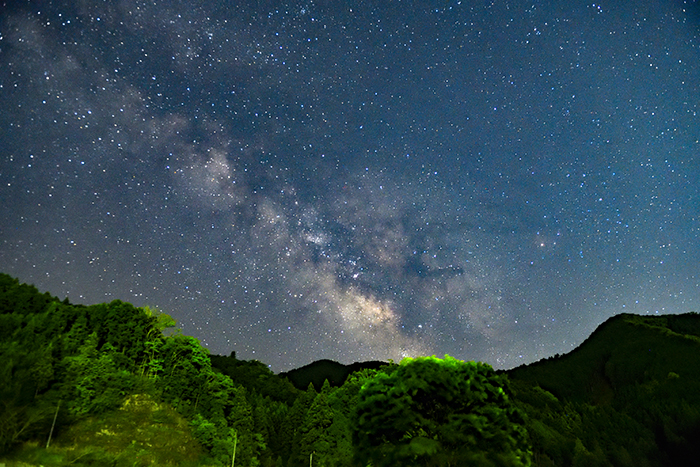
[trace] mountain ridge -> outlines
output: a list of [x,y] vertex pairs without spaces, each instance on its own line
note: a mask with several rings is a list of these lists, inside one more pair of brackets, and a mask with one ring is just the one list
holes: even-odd
[[599,399],[608,397],[607,390],[666,377],[672,373],[695,380],[700,373],[700,316],[696,312],[678,315],[647,316],[643,315],[621,314],[611,317],[596,328],[590,336],[569,353],[545,359],[505,371],[510,378],[526,380],[537,384],[558,396],[573,397],[578,400],[603,402]]
[[[277,376],[263,362],[236,360],[234,351],[228,356],[211,355],[196,339],[177,332],[164,332],[174,321],[166,315],[120,301],[86,306],[62,301],[0,273],[0,375],[0,419],[0,454],[35,465],[164,465],[229,465],[238,439],[237,463],[275,467],[302,467],[314,451],[314,461],[327,446],[337,446],[325,454],[339,466],[353,467],[353,422],[359,393],[366,382],[393,374],[392,362],[358,362],[349,366],[325,358]],[[660,466],[693,465],[700,456],[700,315],[696,313],[654,316],[622,314],[611,317],[595,329],[586,340],[570,352],[501,372],[503,393],[522,416],[536,466]],[[169,461],[174,433],[183,451],[176,461]],[[39,445],[53,436],[50,450]],[[111,449],[100,437],[108,436]]]
[[342,385],[350,374],[365,369],[375,370],[392,364],[388,362],[376,361],[355,362],[351,364],[344,364],[328,359],[322,359],[310,363],[301,367],[285,372],[279,373],[278,376],[282,378],[287,378],[297,389],[306,390],[310,382],[316,390],[320,390],[323,385],[326,379],[332,387],[338,387]]

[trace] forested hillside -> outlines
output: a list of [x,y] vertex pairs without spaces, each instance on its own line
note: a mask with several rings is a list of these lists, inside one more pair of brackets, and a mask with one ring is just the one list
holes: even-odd
[[[428,357],[382,365],[379,361],[353,367],[321,360],[287,375],[293,380],[273,374],[264,363],[208,354],[196,339],[178,333],[169,315],[119,301],[87,306],[62,301],[0,273],[0,461],[12,465],[109,465],[113,466],[192,465],[285,466],[500,465],[578,466],[582,465],[625,466],[687,465],[700,454],[696,440],[700,434],[700,316],[695,314],[648,317],[621,315],[607,321],[573,352],[505,372],[495,372],[486,364]],[[294,386],[315,381],[302,390]]]
[[607,320],[581,345],[569,354],[548,359],[508,371],[515,398],[520,408],[529,415],[528,429],[532,442],[536,461],[541,465],[577,465],[576,459],[586,460],[587,465],[693,465],[700,454],[700,367],[700,314],[689,313],[681,315],[645,316],[621,314]]
[[[35,465],[232,465],[255,466],[363,466],[371,458],[375,466],[392,464],[392,459],[408,459],[415,465],[435,465],[435,459],[481,458],[498,465],[529,465],[528,441],[521,417],[507,395],[507,378],[496,374],[488,365],[429,357],[373,369],[367,368],[345,375],[343,383],[333,388],[327,380],[318,389],[311,384],[303,392],[258,361],[239,361],[234,356],[212,356],[194,339],[171,329],[175,322],[167,315],[119,301],[89,306],[77,305],[50,296],[7,275],[0,275],[0,439],[0,456],[11,462],[20,461]],[[379,377],[393,379],[392,389],[410,388],[416,406],[383,390],[395,407],[388,416],[374,394],[363,386]],[[497,451],[472,443],[468,452],[454,448],[461,435],[470,439],[493,438],[489,445],[498,447]],[[394,435],[377,445],[378,436],[370,436],[379,419],[392,426]],[[460,406],[464,416],[453,418],[450,402],[456,398],[466,401]],[[429,368],[431,377],[420,378],[421,368]],[[449,385],[444,378],[449,374],[459,376]],[[442,400],[439,411],[433,401]]]

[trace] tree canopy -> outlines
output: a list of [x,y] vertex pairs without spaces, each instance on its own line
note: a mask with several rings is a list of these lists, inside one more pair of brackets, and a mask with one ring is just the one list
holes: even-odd
[[311,364],[313,382],[301,390],[261,362],[235,359],[235,354],[213,357],[196,339],[171,329],[175,320],[159,311],[119,301],[88,306],[62,301],[6,275],[0,276],[0,463],[49,466],[128,465],[231,465],[235,453],[235,465],[270,467],[324,467],[441,466],[580,466],[638,466],[691,465],[700,451],[697,442],[700,423],[700,314],[657,316],[620,315],[606,322],[581,346],[569,354],[512,370],[496,372],[488,364],[424,357],[354,371],[334,380],[337,365]]
[[511,403],[505,389],[506,381],[487,364],[461,361],[447,356],[443,359],[432,357],[405,359],[391,373],[379,373],[360,389],[356,411],[354,437],[357,458],[363,465],[368,462],[377,467],[390,466],[444,466],[465,465],[524,466],[530,464],[530,454],[522,417]]

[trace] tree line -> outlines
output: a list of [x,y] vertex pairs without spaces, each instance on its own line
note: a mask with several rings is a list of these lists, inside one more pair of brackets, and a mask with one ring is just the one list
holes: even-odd
[[[342,382],[333,377],[302,389],[269,370],[265,363],[209,354],[196,339],[179,333],[169,315],[120,301],[86,306],[63,301],[0,273],[0,460],[28,444],[60,444],[63,436],[90,420],[105,419],[137,400],[151,400],[163,419],[174,420],[169,411],[177,414],[194,444],[158,463],[152,456],[116,454],[70,458],[71,465],[228,465],[278,467],[325,466],[330,467],[381,466],[646,466],[687,465],[700,455],[700,445],[694,442],[700,433],[700,314],[649,317],[622,314],[601,325],[576,351],[508,371],[495,371],[487,364],[426,356],[354,371]],[[147,423],[161,423],[157,416]]]
[[289,467],[313,465],[320,466],[466,465],[479,459],[480,465],[530,465],[530,453],[523,419],[507,395],[507,377],[495,373],[491,366],[447,358],[425,357],[352,373],[340,386],[332,387],[327,380],[320,388],[297,389],[286,379],[276,376],[262,362],[237,360],[234,356],[211,356],[195,339],[173,330],[174,321],[166,314],[120,301],[88,306],[62,301],[6,275],[0,275],[0,419],[0,453],[8,454],[23,442],[44,440],[50,432],[57,435],[84,420],[105,415],[120,408],[133,395],[144,394],[174,408],[184,418],[203,452],[198,464]]

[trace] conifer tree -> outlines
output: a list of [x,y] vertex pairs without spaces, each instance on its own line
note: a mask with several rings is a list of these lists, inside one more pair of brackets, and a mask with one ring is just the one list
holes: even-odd
[[329,403],[329,396],[331,392],[331,388],[328,380],[325,380],[322,390],[316,395],[300,430],[301,434],[299,444],[299,448],[300,464],[314,452],[315,465],[323,467],[330,465],[336,442],[331,435],[329,429],[333,422],[334,413]]
[[300,453],[300,446],[302,434],[301,428],[306,420],[306,417],[317,395],[312,383],[309,383],[307,390],[298,397],[289,411],[284,424],[285,442],[284,448],[289,457],[290,465],[295,465]]

